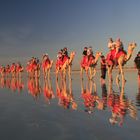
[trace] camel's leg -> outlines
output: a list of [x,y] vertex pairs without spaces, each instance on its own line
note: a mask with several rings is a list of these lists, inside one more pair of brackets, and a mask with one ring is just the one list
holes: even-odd
[[111,66],[109,67],[108,68],[108,76],[109,82],[112,82],[113,81],[112,76],[112,68],[114,67]]
[[124,73],[123,67],[121,63],[119,61],[119,67],[121,75],[122,81],[123,84],[125,82]]
[[93,70],[91,71],[93,71],[91,79],[95,77],[96,73],[96,69],[94,67]]
[[82,78],[81,81],[81,93],[84,93],[84,83]]
[[62,78],[63,76],[63,79],[66,79],[66,69],[64,67]]
[[46,69],[43,69],[43,74],[45,80],[46,78]]
[[56,68],[56,73],[55,71],[56,76],[56,80],[58,80],[58,70]]
[[71,65],[69,65],[68,68],[68,74],[70,80],[71,78]]
[[108,86],[108,95],[112,94],[113,92],[112,85],[113,81],[109,81]]
[[91,81],[91,85],[93,86],[94,93],[97,93],[97,89],[96,84],[94,81]]
[[48,68],[47,73],[48,73],[47,76],[49,80],[50,78],[50,68]]
[[118,73],[116,77],[116,85],[119,86],[120,79],[119,78],[121,71],[120,73],[120,69],[119,68]]
[[91,80],[93,76],[93,70],[91,66],[89,69],[89,79]]
[[82,80],[83,78],[83,68],[81,66],[80,70],[80,74]]
[[86,69],[86,74],[88,79],[90,80],[90,77],[88,73],[88,69]]

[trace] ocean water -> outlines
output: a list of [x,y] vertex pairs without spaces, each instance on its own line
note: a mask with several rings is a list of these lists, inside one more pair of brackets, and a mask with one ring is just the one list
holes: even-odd
[[[107,78],[105,84],[100,84],[100,72],[98,72],[94,80],[90,81],[85,77],[81,81],[79,73],[72,73],[72,80],[67,79],[62,81],[60,78],[57,82],[54,74],[51,74],[51,80],[44,80],[43,78],[37,79],[28,79],[26,75],[19,79],[4,78],[0,78],[0,139],[3,140],[57,140],[78,140],[106,140],[110,139],[117,140],[125,140],[123,139],[132,140],[139,140],[140,134],[139,132],[140,128],[140,91],[137,80],[137,71],[125,71],[125,76],[127,81],[124,87],[124,92],[122,92],[121,82],[119,88],[115,83],[115,81],[110,85]],[[115,76],[116,72],[114,72],[113,77]]]

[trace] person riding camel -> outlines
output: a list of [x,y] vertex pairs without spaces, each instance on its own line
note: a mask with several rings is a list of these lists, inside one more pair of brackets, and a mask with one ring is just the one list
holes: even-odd
[[50,60],[48,54],[44,54],[46,55],[43,55],[42,63],[42,67],[43,69],[48,66],[49,63],[50,65]]
[[117,60],[121,53],[119,52],[125,53],[125,51],[123,49],[123,44],[121,40],[119,39],[121,38],[116,39],[116,40],[114,43],[113,40],[114,39],[110,38],[108,43],[108,47],[110,51],[107,56],[108,63],[109,62],[111,63],[109,64],[114,63],[116,66],[117,64]]
[[67,47],[64,47],[62,50],[62,60],[64,64],[66,60],[69,59]]
[[81,64],[81,66],[85,68],[87,65],[88,60],[87,57],[87,52],[88,48],[86,47],[84,47],[83,54],[82,52],[83,57],[80,64]]
[[63,50],[63,55],[68,57],[68,52],[67,47],[64,47]]
[[82,52],[83,56],[87,56],[87,49],[89,48],[85,47],[84,46],[83,54]]
[[57,55],[56,68],[57,69],[61,69],[61,67],[63,64],[63,59],[62,52],[63,54],[62,50],[60,50]]
[[95,64],[94,59],[95,61],[95,55],[94,57],[92,47],[89,47],[87,50],[88,61],[88,65],[89,67],[93,67]]
[[114,49],[115,48],[115,44],[116,44],[111,37],[110,39],[109,37],[108,47],[110,51]]
[[116,50],[115,57],[116,58],[118,53],[120,53],[118,52],[123,50],[123,44],[121,40],[120,39],[119,37],[116,41],[116,45],[115,46]]
[[111,51],[115,49],[116,44],[111,37],[110,39],[109,37],[108,46],[109,51],[110,50],[108,54],[108,58],[107,59],[111,60]]

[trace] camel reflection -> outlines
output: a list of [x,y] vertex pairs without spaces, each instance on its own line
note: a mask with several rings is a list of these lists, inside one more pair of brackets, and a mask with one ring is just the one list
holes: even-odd
[[24,88],[24,84],[22,80],[22,78],[18,78],[10,77],[12,78],[8,77],[1,77],[0,82],[0,87],[2,88],[6,88],[10,89],[15,92],[16,91],[21,92]]
[[125,84],[122,84],[122,87],[119,87],[120,91],[119,94],[114,92],[112,89],[112,85],[112,81],[110,84],[109,82],[109,86],[111,86],[111,87],[109,87],[108,97],[108,107],[111,111],[111,115],[112,114],[110,118],[109,117],[109,121],[112,125],[117,124],[120,126],[122,126],[124,122],[125,116],[128,114],[131,118],[136,119],[137,119],[137,110],[135,106],[131,100],[127,97],[125,95],[124,90]]
[[97,94],[96,85],[94,81],[90,80],[88,80],[86,84],[86,88],[84,88],[84,82],[85,81],[81,80],[81,86],[82,98],[84,102],[85,110],[86,113],[87,111],[90,115],[92,113],[95,107],[100,110],[103,110],[104,106],[102,98],[101,100],[100,98]]
[[72,80],[70,79],[69,78],[68,87],[67,86],[66,79],[65,81],[64,79],[60,81],[60,84],[58,80],[56,80],[56,89],[58,100],[58,105],[62,106],[64,109],[68,109],[72,108],[74,110],[78,109],[77,108],[77,103],[75,101],[72,91]]
[[28,78],[27,86],[28,90],[28,93],[32,95],[32,96],[36,101],[38,99],[41,93],[41,89],[40,82],[39,78]]
[[1,77],[0,82],[0,86],[1,88],[5,88],[6,84],[6,79],[3,77]]
[[23,90],[24,86],[23,81],[22,83],[22,78],[13,78],[15,77],[11,78],[11,89],[12,91],[16,91],[16,89],[19,93],[20,92]]
[[51,78],[50,80],[50,78],[46,78],[45,80],[44,78],[44,88],[43,86],[44,97],[47,103],[50,104],[50,100],[54,98],[55,98],[54,92],[52,88]]

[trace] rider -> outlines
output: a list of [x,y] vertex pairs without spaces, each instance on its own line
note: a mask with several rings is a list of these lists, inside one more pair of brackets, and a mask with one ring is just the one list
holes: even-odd
[[63,51],[61,50],[60,50],[57,55],[56,68],[62,69],[61,68],[62,65],[63,61],[62,63],[63,58],[63,54],[62,56]]
[[88,60],[87,53],[88,48],[86,47],[85,46],[82,54],[83,54],[83,57],[81,61],[81,66],[85,68],[88,64]]
[[115,46],[116,50],[115,57],[116,59],[116,55],[117,55],[119,51],[123,50],[123,44],[121,40],[120,39],[119,37],[118,39],[117,39],[115,44],[116,44]]
[[92,67],[93,66],[95,65],[94,59],[96,58],[94,57],[92,47],[90,46],[87,50],[88,62],[88,66]]
[[50,64],[50,60],[48,55],[47,52],[44,56],[43,54],[42,67],[43,68],[44,68],[49,65],[47,64]]
[[64,47],[63,50],[63,55],[67,57],[68,57],[68,52],[67,47]]
[[85,47],[84,46],[83,55],[86,56],[87,54],[87,49],[89,48]]
[[66,60],[69,59],[68,54],[67,47],[63,47],[65,48],[61,49],[62,55],[62,61],[64,64]]
[[115,49],[116,44],[111,37],[110,39],[109,37],[108,46],[108,47],[110,51],[107,56],[107,59],[110,60],[111,60],[111,51]]
[[110,39],[109,37],[108,47],[110,51],[114,49],[115,48],[115,44],[116,44],[111,37]]

